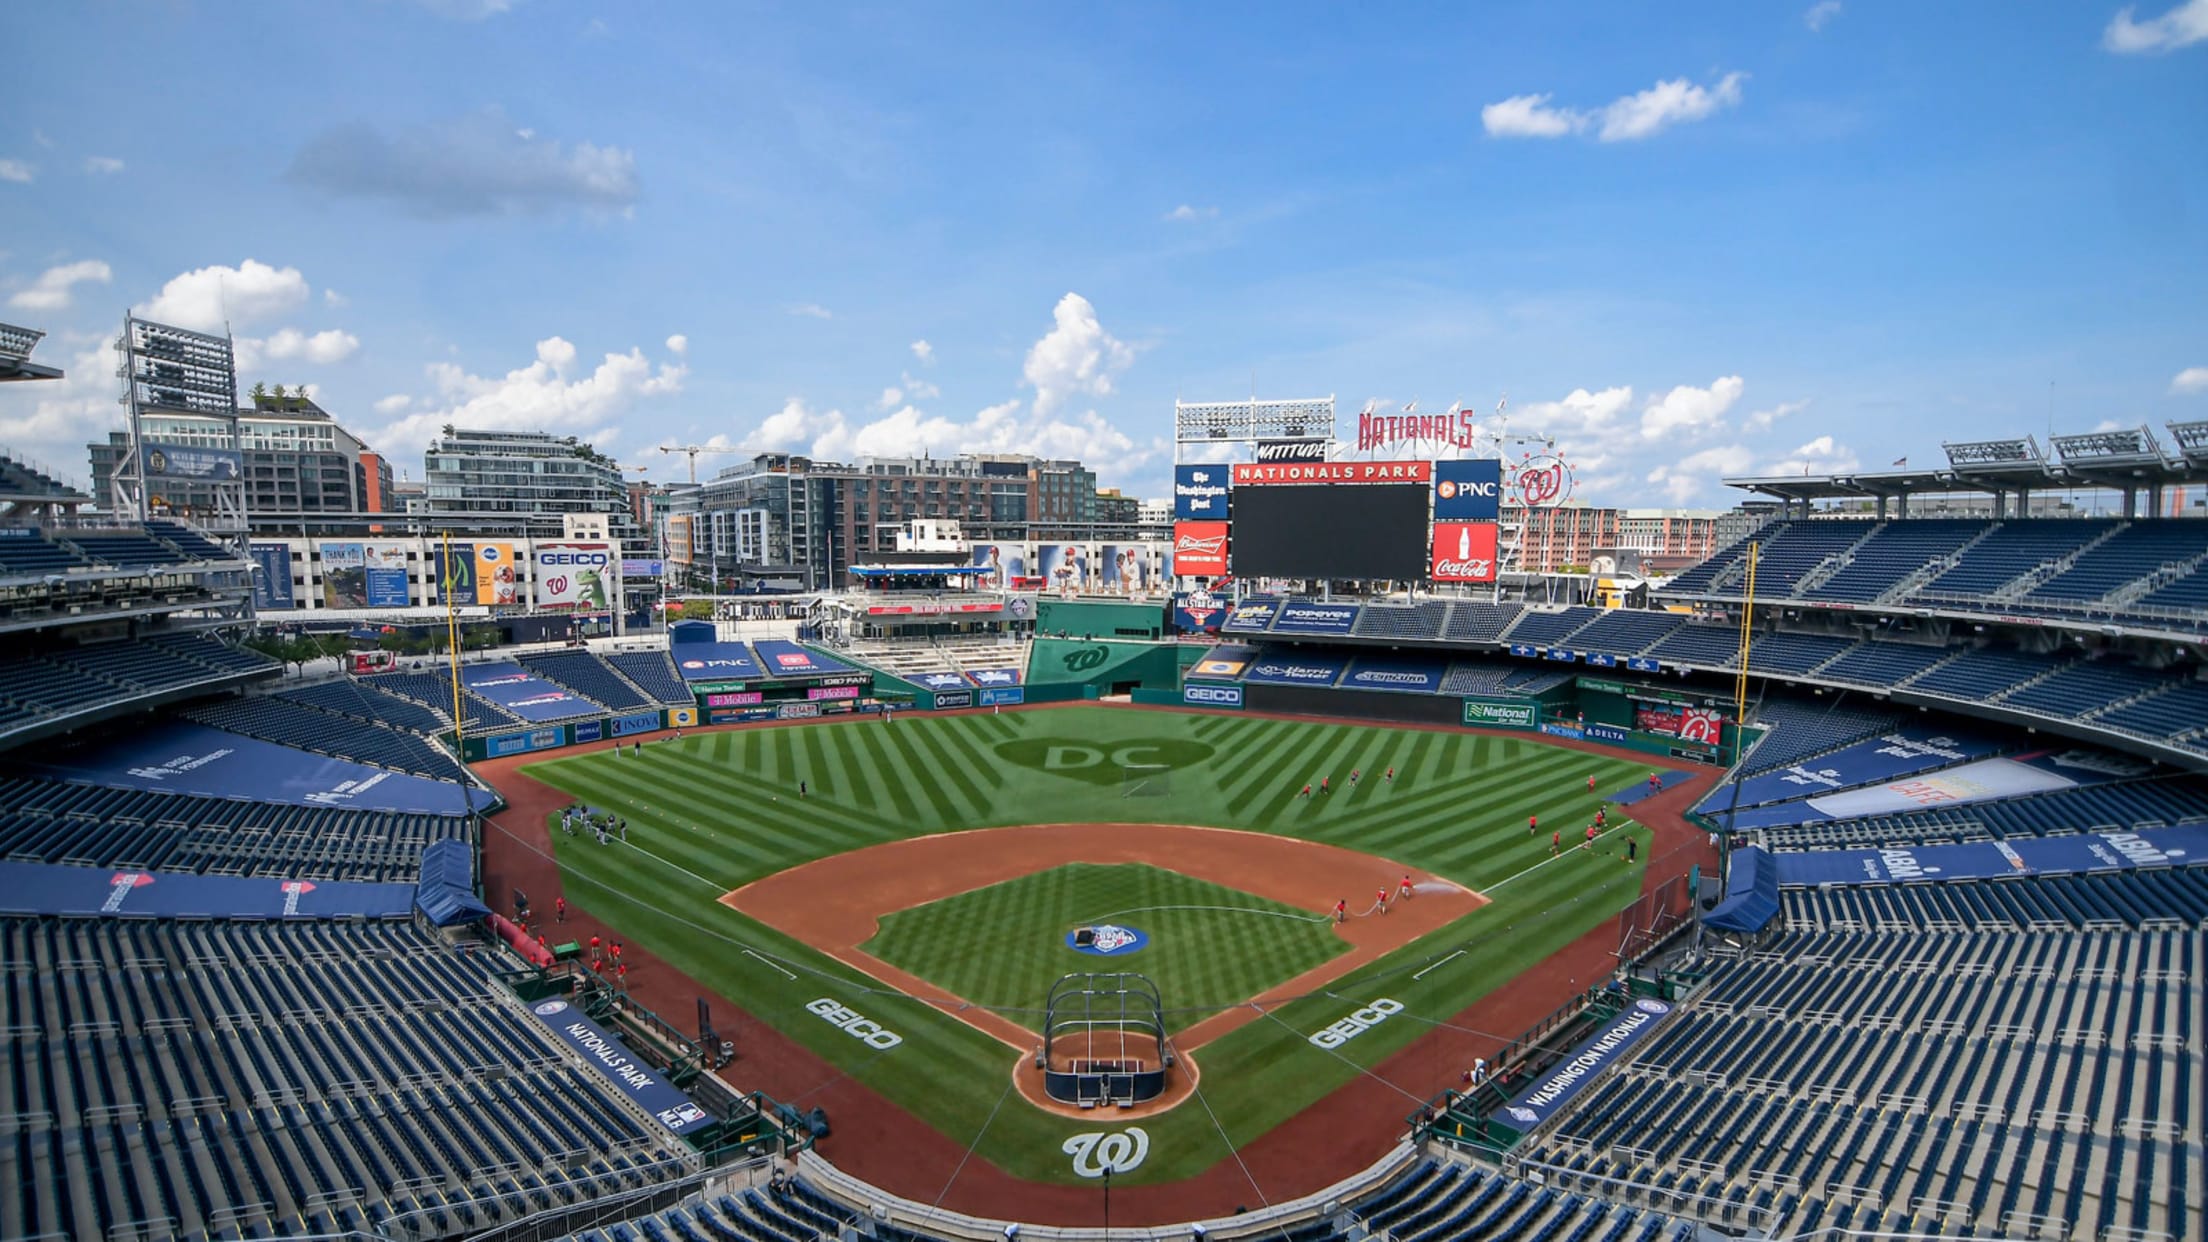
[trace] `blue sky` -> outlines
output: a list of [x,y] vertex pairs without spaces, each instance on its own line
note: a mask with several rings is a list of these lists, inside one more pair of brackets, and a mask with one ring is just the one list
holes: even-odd
[[109,341],[126,309],[237,333],[250,382],[301,384],[415,476],[424,438],[450,421],[580,434],[668,479],[684,468],[653,445],[696,442],[858,454],[996,449],[1085,456],[1109,484],[1162,493],[1173,401],[1336,394],[1346,424],[1362,406],[1491,409],[1506,392],[1518,428],[1555,433],[1581,465],[1581,497],[1606,503],[1729,503],[1720,473],[1936,460],[1940,440],[2208,417],[2208,3],[1641,5],[639,6],[536,0],[34,6],[10,18],[21,53],[0,90],[0,318],[51,332],[40,359],[70,368],[66,384],[0,389],[0,443],[82,480],[85,442],[117,422]]

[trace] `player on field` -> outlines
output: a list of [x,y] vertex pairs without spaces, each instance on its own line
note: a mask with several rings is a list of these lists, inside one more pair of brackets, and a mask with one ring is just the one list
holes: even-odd
[[1595,816],[1595,824],[1599,827],[1606,827],[1606,809],[1598,807]]
[[1322,775],[1320,783],[1320,794],[1330,794],[1331,790],[1330,783],[1330,775]]
[[1635,861],[1637,857],[1637,839],[1628,835],[1625,859],[1629,864]]
[[1385,778],[1388,783],[1392,784],[1395,777],[1395,768],[1391,765],[1386,769]]
[[1537,815],[1529,815],[1528,819],[1529,831],[1529,836],[1537,834],[1538,820]]
[[1361,773],[1359,769],[1353,769],[1348,779],[1350,784],[1355,785],[1360,779]]
[[1334,912],[1334,921],[1338,923],[1346,922],[1346,898],[1342,899],[1338,899]]
[[1302,788],[1299,797],[1308,798],[1312,796],[1312,787],[1307,783]]
[[1405,900],[1409,899],[1414,895],[1413,884],[1410,876],[1407,872],[1401,879],[1399,887],[1399,898]]
[[1583,849],[1590,849],[1597,835],[1597,829],[1593,824],[1589,824],[1586,830],[1586,838],[1585,842],[1582,846]]
[[1557,856],[1560,852],[1560,830],[1557,830],[1552,833],[1552,857]]
[[1379,913],[1385,915],[1388,911],[1389,891],[1384,887],[1377,891],[1376,902]]

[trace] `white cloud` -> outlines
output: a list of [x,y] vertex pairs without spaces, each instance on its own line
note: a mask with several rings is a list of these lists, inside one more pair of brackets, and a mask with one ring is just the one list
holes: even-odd
[[500,109],[492,108],[461,117],[384,133],[362,122],[342,125],[320,132],[298,151],[285,176],[295,183],[339,197],[392,201],[412,212],[429,217],[534,213],[565,206],[618,210],[632,207],[640,194],[633,151],[581,141],[570,146],[514,124]]
[[1512,409],[1513,421],[1530,434],[1564,437],[1579,434],[1601,433],[1611,429],[1617,418],[1633,401],[1634,390],[1629,386],[1617,386],[1594,392],[1584,388],[1576,389],[1559,401],[1530,403]]
[[435,16],[458,21],[480,21],[510,12],[520,0],[415,0],[420,7]]
[[235,340],[238,368],[242,372],[259,371],[271,362],[299,360],[316,365],[330,365],[348,359],[360,346],[359,337],[335,328],[309,335],[295,328],[286,327],[265,338],[239,338]]
[[1821,33],[1826,26],[1843,11],[1842,0],[1818,0],[1804,14],[1803,19],[1806,26],[1814,33]]
[[897,387],[891,386],[883,389],[877,403],[880,408],[886,410],[899,406],[904,400],[905,395],[903,390]]
[[342,308],[349,305],[349,299],[334,289],[326,288],[322,291],[325,304],[333,308]]
[[107,263],[97,260],[83,260],[49,268],[30,284],[10,297],[9,305],[14,308],[39,311],[51,311],[65,309],[70,306],[73,286],[82,283],[109,283],[112,274]]
[[1217,207],[1198,207],[1184,203],[1165,213],[1163,218],[1168,221],[1177,222],[1191,222],[1216,218],[1219,212]]
[[2179,372],[2173,379],[2170,386],[2170,392],[2174,395],[2190,395],[2208,392],[2208,366],[2187,368]]
[[1779,421],[1807,408],[1810,404],[1806,399],[1788,402],[1783,402],[1774,407],[1751,412],[1743,421],[1744,428],[1751,430],[1766,430]]
[[1721,427],[1724,416],[1739,399],[1745,382],[1737,375],[1717,379],[1707,389],[1682,385],[1649,402],[1641,416],[1641,434],[1644,439],[1657,440],[1677,435],[1693,437]]
[[417,410],[394,421],[369,438],[379,449],[392,454],[421,450],[445,424],[497,430],[531,430],[562,434],[593,432],[617,425],[641,403],[679,393],[688,368],[680,360],[654,365],[640,349],[608,354],[588,374],[573,374],[580,351],[569,341],[556,336],[537,342],[534,362],[496,377],[477,376],[450,362],[432,362],[424,369],[438,392]]
[[914,400],[928,400],[940,397],[941,391],[937,386],[923,379],[914,376],[907,371],[901,374],[902,385],[907,395]]
[[829,320],[833,318],[833,312],[827,308],[816,303],[798,303],[786,308],[788,313],[793,316]]
[[1798,447],[1787,457],[1770,462],[1762,467],[1760,473],[1771,476],[1854,471],[1860,467],[1859,458],[1827,433]]
[[1603,109],[1599,139],[1604,142],[1631,141],[1650,137],[1673,125],[1704,119],[1721,109],[1737,105],[1741,99],[1741,84],[1746,75],[1735,71],[1724,76],[1713,88],[1705,88],[1682,78],[1660,82],[1648,89],[1617,100]]
[[1546,93],[1519,95],[1483,107],[1481,113],[1483,127],[1488,135],[1498,137],[1551,138],[1562,137],[1585,128],[1587,116],[1574,110],[1548,107],[1552,95]]
[[84,171],[89,174],[102,175],[121,173],[125,168],[125,162],[119,158],[93,155],[86,157],[83,163]]
[[1727,475],[1739,475],[1749,471],[1754,461],[1754,452],[1741,444],[1728,444],[1704,449],[1669,463],[1657,465],[1645,475],[1645,481],[1661,488],[1667,500],[1674,506],[1685,505],[1697,497],[1716,490],[1720,480]]
[[412,403],[412,397],[406,394],[394,394],[380,399],[372,404],[376,412],[387,417],[394,416],[408,408]]
[[679,356],[686,355],[689,343],[686,335],[677,333],[669,336],[665,342],[665,346],[669,352]]
[[0,386],[0,445],[5,445],[11,455],[78,487],[89,486],[86,444],[104,439],[107,431],[119,425],[111,331],[72,339],[70,352],[56,354],[53,340],[40,349],[40,360],[65,370],[62,380]]
[[1036,416],[1046,419],[1076,394],[1110,395],[1114,376],[1133,364],[1134,349],[1105,332],[1092,305],[1080,294],[1068,292],[1053,309],[1054,328],[1031,347],[1022,370],[1027,383],[1036,389],[1034,408]]
[[50,137],[41,130],[34,129],[32,133],[33,141],[42,149],[53,149],[56,144]]
[[249,258],[238,267],[210,266],[186,272],[170,280],[154,299],[135,308],[141,317],[189,329],[219,332],[226,323],[241,324],[289,312],[306,302],[310,285],[296,267],[276,268]]
[[0,181],[22,184],[31,184],[35,178],[35,168],[26,162],[14,159],[0,159]]
[[2122,54],[2164,53],[2180,49],[2208,39],[2208,0],[2186,0],[2160,16],[2144,22],[2134,21],[2135,7],[2127,6],[2118,12],[2103,32],[2103,45],[2109,51]]
[[931,366],[935,364],[935,351],[931,343],[924,339],[920,339],[912,342],[909,348],[917,360],[924,365]]

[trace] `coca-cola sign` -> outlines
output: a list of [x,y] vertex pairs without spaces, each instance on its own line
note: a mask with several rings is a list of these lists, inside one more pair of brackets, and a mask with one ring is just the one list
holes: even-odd
[[1434,582],[1493,583],[1497,579],[1498,541],[1496,524],[1485,522],[1437,522],[1433,525],[1430,576]]
[[1571,498],[1576,484],[1576,476],[1570,464],[1560,456],[1552,453],[1529,456],[1522,460],[1513,472],[1510,488],[1519,503],[1529,509],[1561,506]]

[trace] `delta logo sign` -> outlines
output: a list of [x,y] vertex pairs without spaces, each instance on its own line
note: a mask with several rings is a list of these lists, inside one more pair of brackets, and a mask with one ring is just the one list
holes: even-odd
[[1429,577],[1436,582],[1473,583],[1494,583],[1497,579],[1498,528],[1493,522],[1436,522],[1433,526]]
[[1174,573],[1184,576],[1224,576],[1227,572],[1227,552],[1229,525],[1224,521],[1184,521],[1176,523],[1173,559]]

